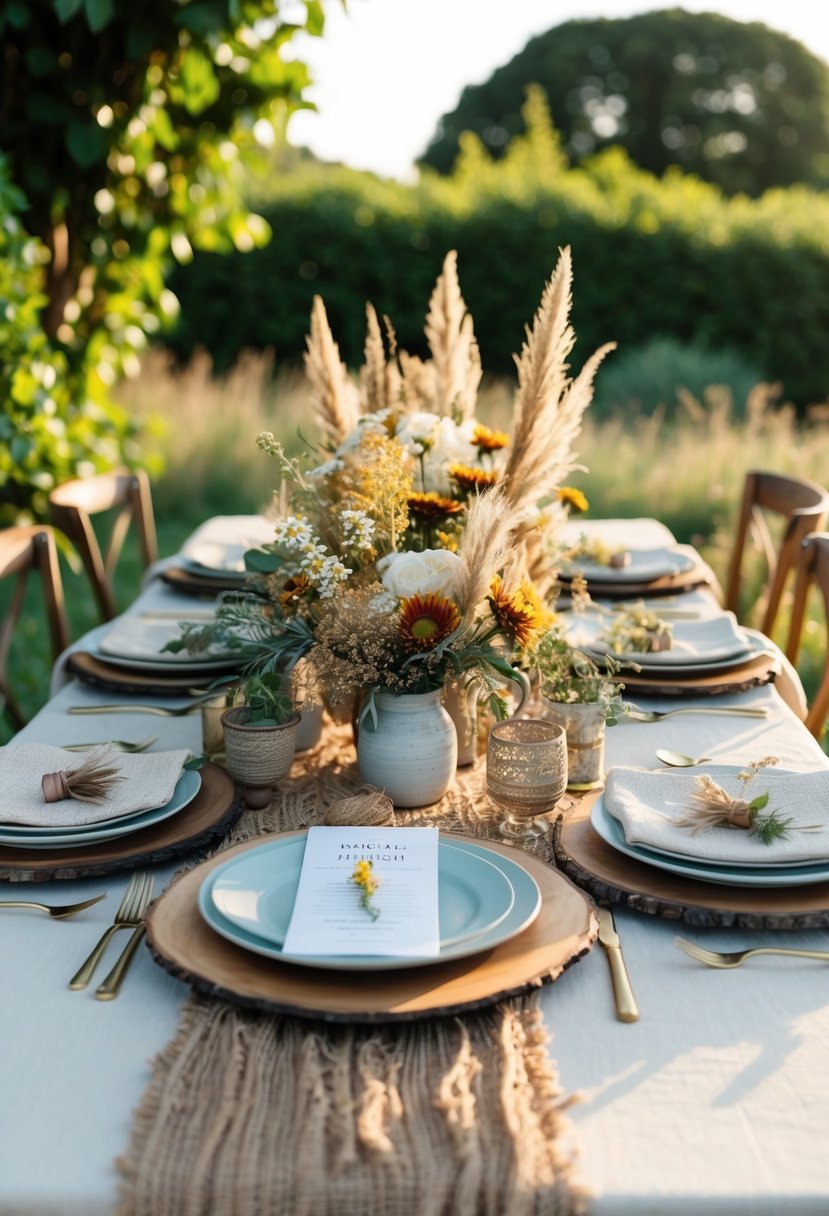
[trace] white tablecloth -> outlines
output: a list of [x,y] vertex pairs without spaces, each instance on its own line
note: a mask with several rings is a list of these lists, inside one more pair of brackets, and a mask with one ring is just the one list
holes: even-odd
[[[615,1021],[607,961],[599,945],[541,996],[564,1088],[581,1096],[571,1115],[583,1145],[582,1174],[596,1192],[590,1210],[600,1216],[823,1216],[829,1209],[829,1135],[826,1118],[829,1069],[829,973],[821,962],[762,957],[733,972],[709,970],[672,948],[675,931],[718,949],[765,943],[829,948],[829,931],[694,930],[630,911],[617,910],[616,921],[642,1017],[635,1025]],[[56,923],[34,913],[0,911],[0,972],[3,976],[0,1148],[0,1213],[82,1216],[113,1212],[118,1184],[112,1161],[126,1146],[133,1112],[149,1079],[150,1059],[172,1038],[187,989],[155,965],[146,949],[140,950],[117,1002],[96,1002],[91,989],[70,993],[65,984],[114,915],[127,881],[120,877],[39,885],[0,884],[0,898],[25,897],[63,903],[106,890],[108,898],[73,920]],[[739,703],[768,706],[768,719],[684,715],[658,724],[623,723],[608,730],[607,762],[655,766],[654,749],[663,746],[740,763],[774,752],[789,769],[825,767],[829,760],[770,686],[739,695]],[[63,687],[20,737],[66,743],[111,737],[139,739],[158,732],[163,746],[199,746],[200,717],[160,718],[148,715],[68,716],[69,704],[103,704],[118,699],[72,682]],[[156,871],[156,892],[162,889],[174,872],[170,865]],[[675,708],[674,699],[647,702],[649,708]],[[160,594],[154,583],[144,595]]]

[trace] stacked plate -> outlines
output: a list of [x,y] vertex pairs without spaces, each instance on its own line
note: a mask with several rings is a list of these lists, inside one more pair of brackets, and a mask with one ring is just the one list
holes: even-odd
[[591,591],[597,592],[597,585],[607,586],[609,591],[625,591],[628,585],[641,586],[657,580],[690,573],[698,563],[692,555],[676,548],[632,548],[626,551],[628,560],[625,565],[610,565],[593,561],[589,558],[571,558],[560,574],[565,581],[573,578],[577,573],[586,579]]
[[517,862],[481,845],[440,836],[438,854],[438,879],[440,950],[438,958],[417,959],[392,956],[298,956],[285,954],[282,948],[293,908],[304,854],[305,833],[276,839],[229,860],[212,871],[199,890],[199,909],[209,928],[235,944],[262,956],[298,965],[337,970],[390,970],[430,965],[463,958],[488,950],[523,932],[536,919],[541,907],[541,894],[533,877]]
[[42,827],[0,824],[0,845],[27,849],[62,850],[69,848],[80,848],[125,836],[170,818],[194,800],[201,787],[201,775],[195,771],[185,771],[177,783],[171,799],[162,806],[87,825],[52,827]]
[[[608,788],[592,807],[590,824],[603,841],[616,851],[659,870],[708,883],[755,888],[794,887],[829,881],[829,822],[821,808],[823,800],[813,792],[820,788],[829,787],[829,772],[795,774],[778,769],[764,771],[762,783],[770,788],[773,803],[779,803],[791,812],[791,831],[785,843],[764,846],[754,837],[723,825],[694,834],[676,824],[676,810],[687,806],[696,779],[687,774],[669,774],[620,769],[610,771]],[[715,765],[707,771],[717,782],[737,792],[739,769]],[[802,785],[806,797],[801,800],[796,793],[796,785]],[[641,802],[635,794],[627,807],[625,802],[637,788],[641,793]],[[786,803],[787,789],[792,797],[791,805]],[[622,777],[615,785],[612,776]]]
[[230,578],[238,578],[240,583],[247,577],[244,558],[246,552],[273,540],[274,532],[273,522],[254,516],[217,517],[208,521],[183,546],[180,557],[182,567],[197,575]]
[[[172,619],[151,619],[128,615],[118,619],[115,624],[102,626],[92,631],[84,640],[84,649],[96,658],[114,667],[157,674],[218,673],[235,670],[240,664],[239,653],[212,648],[202,653],[172,652],[163,649],[167,643],[181,635],[180,623]],[[186,619],[186,612],[182,612],[182,620]]]
[[589,631],[575,642],[599,662],[609,654],[624,664],[635,664],[643,675],[678,676],[694,676],[733,669],[768,651],[768,641],[760,635],[753,635],[739,627],[733,613],[725,612],[711,618],[702,620],[677,620],[672,623],[672,643],[670,649],[654,652],[625,652],[617,655],[600,640],[601,630],[607,626],[608,617],[592,618],[592,637]]

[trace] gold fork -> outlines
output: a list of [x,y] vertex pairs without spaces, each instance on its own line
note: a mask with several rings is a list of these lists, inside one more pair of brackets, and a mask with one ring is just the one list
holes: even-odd
[[113,740],[98,742],[91,742],[68,745],[63,745],[63,750],[78,752],[88,751],[100,747],[111,747],[126,753],[137,754],[145,751],[158,740],[158,735],[153,735],[139,742],[131,742],[123,740]]
[[203,696],[200,700],[181,707],[166,707],[143,704],[121,704],[69,706],[67,712],[73,714],[148,713],[161,716],[178,717],[200,712],[200,701],[210,699]]
[[764,718],[768,716],[768,710],[763,707],[732,706],[692,707],[681,708],[668,711],[647,711],[631,705],[627,710],[624,716],[629,720],[644,722],[656,722],[666,718],[683,714],[725,715]]
[[34,901],[12,900],[0,900],[0,908],[19,908],[39,910],[45,912],[53,919],[66,919],[104,899],[106,895],[102,894],[77,903],[65,905],[49,905]]
[[127,944],[110,972],[96,990],[95,997],[100,1000],[112,1000],[117,996],[129,965],[145,933],[146,928],[143,918],[152,893],[153,879],[150,878],[143,909],[141,923],[136,927]]
[[152,875],[146,871],[136,871],[131,877],[112,924],[107,928],[90,954],[69,983],[69,989],[78,990],[87,986],[102,955],[111,937],[121,928],[129,928],[136,929],[141,923],[151,895],[153,882]]
[[758,947],[732,952],[715,952],[699,946],[677,935],[674,939],[674,945],[689,956],[711,967],[722,969],[736,968],[746,959],[754,955],[765,954],[773,954],[822,960],[829,962],[829,952],[824,951],[777,947]]

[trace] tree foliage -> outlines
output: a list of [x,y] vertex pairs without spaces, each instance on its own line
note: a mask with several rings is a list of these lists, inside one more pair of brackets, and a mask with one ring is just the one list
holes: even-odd
[[[534,91],[524,109],[527,132],[513,141],[502,159],[493,161],[477,137],[468,136],[451,178],[426,173],[416,185],[404,185],[340,168],[309,166],[275,182],[263,212],[282,237],[263,250],[222,258],[201,254],[172,280],[182,302],[181,321],[169,339],[184,359],[199,345],[207,347],[221,369],[231,367],[244,347],[273,349],[278,361],[301,358],[313,295],[322,294],[344,358],[359,364],[365,337],[365,300],[392,319],[401,347],[422,354],[422,310],[447,249],[458,249],[461,280],[487,372],[509,374],[526,325],[561,246],[572,245],[577,285],[572,316],[580,353],[616,339],[622,353],[662,336],[713,351],[733,349],[769,380],[782,381],[787,395],[803,406],[829,397],[829,197],[800,186],[767,192],[761,199],[725,198],[717,188],[672,168],[661,180],[635,166],[621,148],[610,148],[580,167],[568,168],[539,92]],[[232,313],[221,303],[233,292]]]
[[524,49],[482,84],[466,87],[455,110],[443,116],[422,161],[446,174],[457,157],[462,131],[476,132],[492,156],[502,156],[510,139],[524,128],[520,112],[526,85],[536,82],[547,92],[555,125],[563,134],[567,153],[575,162],[612,144],[621,144],[639,166],[659,176],[672,163],[718,185],[727,193],[761,194],[767,188],[800,182],[823,186],[829,182],[829,67],[798,42],[762,24],[737,22],[713,13],[693,14],[674,8],[621,19],[574,19],[530,40]]
[[[4,82],[0,95],[0,149],[19,194],[6,196],[5,208],[22,215],[36,258],[37,317],[30,306],[31,341],[47,347],[64,368],[61,382],[72,410],[84,411],[93,437],[117,419],[106,393],[119,375],[137,370],[136,354],[175,312],[178,304],[164,282],[171,262],[188,262],[195,248],[247,250],[266,243],[271,230],[243,201],[243,167],[261,147],[275,141],[292,109],[300,106],[309,75],[302,61],[284,56],[284,47],[299,29],[319,35],[324,17],[321,0],[294,0],[291,22],[280,18],[280,0],[142,0],[134,5],[107,0],[0,0],[0,50]],[[58,461],[54,470],[42,469],[40,490],[19,463],[7,475],[18,487],[12,492],[0,471],[0,495],[39,513],[47,481],[64,465]],[[9,350],[0,348],[0,376],[14,377]],[[33,433],[18,419],[12,423],[21,443]],[[88,456],[99,457],[91,440]]]

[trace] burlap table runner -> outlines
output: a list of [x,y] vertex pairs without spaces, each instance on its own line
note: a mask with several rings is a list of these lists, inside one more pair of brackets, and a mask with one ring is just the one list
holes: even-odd
[[[521,1216],[532,1213],[566,1216],[583,1211],[585,1194],[576,1177],[574,1137],[554,1064],[549,1055],[537,997],[534,993],[466,1016],[384,1026],[340,1026],[283,1016],[251,1013],[217,999],[192,996],[186,1001],[176,1036],[154,1062],[152,1079],[138,1109],[127,1151],[117,1164],[122,1177],[119,1216]],[[361,788],[349,733],[333,728],[312,756],[298,760],[270,808],[244,813],[227,838],[225,847],[270,832],[295,829],[322,822],[327,806]],[[396,814],[397,825],[427,822],[482,837],[496,831],[487,816],[482,766],[460,771],[447,796],[435,808]]]

